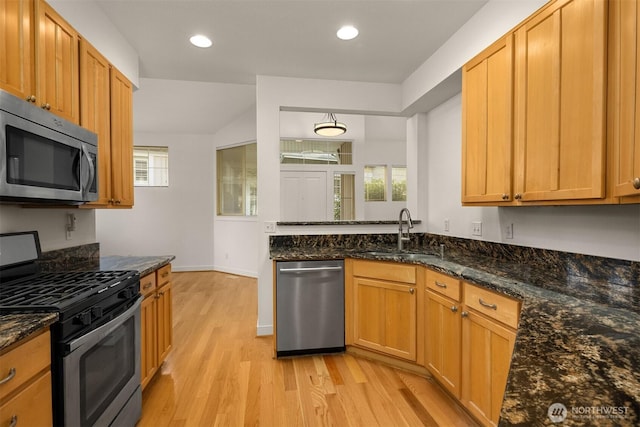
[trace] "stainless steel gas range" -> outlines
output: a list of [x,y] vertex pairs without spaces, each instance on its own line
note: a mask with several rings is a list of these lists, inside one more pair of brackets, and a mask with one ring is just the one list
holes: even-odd
[[135,271],[79,271],[44,273],[39,272],[37,261],[41,254],[37,231],[20,233],[0,234],[0,313],[31,312],[57,312],[60,320],[51,326],[53,420],[56,426],[134,426],[141,416],[140,361],[140,313],[139,274]]

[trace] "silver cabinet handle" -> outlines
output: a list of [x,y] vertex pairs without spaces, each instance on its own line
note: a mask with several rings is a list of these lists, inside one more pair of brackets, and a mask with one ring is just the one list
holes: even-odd
[[36,102],[36,98],[35,95],[29,95],[31,96],[27,96],[26,101],[34,103]]
[[16,427],[18,423],[18,417],[17,415],[13,415],[10,422],[9,427]]
[[502,195],[502,200],[507,200],[509,199],[509,195],[505,193],[503,194]]
[[458,310],[457,306],[453,306],[450,308],[453,313],[457,312]]
[[317,267],[295,268],[282,268],[277,271],[281,272],[304,272],[325,271],[335,271],[342,270],[342,267],[336,266],[334,267]]
[[497,305],[495,304],[487,303],[482,300],[482,298],[479,298],[479,302],[482,306],[495,310],[497,310]]
[[447,288],[447,287],[446,283],[442,283],[437,281],[435,281],[435,285],[441,288]]
[[16,374],[16,369],[13,367],[9,369],[9,373],[4,379],[0,380],[0,385],[4,384],[8,382],[14,378]]
[[414,288],[410,288],[409,291],[410,294],[414,294],[415,290]]
[[51,107],[49,103],[45,103],[41,105],[41,108],[46,110],[50,110],[51,108]]
[[635,177],[632,182],[633,186],[636,190],[640,189],[640,177]]
[[461,317],[465,318],[468,317],[468,312],[464,311],[461,312]]
[[521,200],[522,198],[522,194],[520,193],[516,193],[514,197],[517,200]]
[[143,290],[149,289],[149,288],[153,286],[153,283],[148,283],[143,286]]

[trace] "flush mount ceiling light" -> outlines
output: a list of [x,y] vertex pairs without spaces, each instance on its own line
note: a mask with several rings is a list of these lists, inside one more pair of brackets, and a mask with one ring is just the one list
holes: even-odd
[[358,36],[359,32],[358,29],[351,25],[345,25],[338,30],[336,34],[339,39],[344,40],[351,40]]
[[326,118],[323,122],[315,123],[314,128],[315,133],[321,136],[337,136],[341,135],[345,133],[347,129],[345,124],[337,121],[336,116],[332,113],[327,113]]
[[207,48],[211,46],[212,46],[212,41],[207,37],[203,35],[198,34],[198,35],[191,36],[190,41],[194,46],[202,48]]

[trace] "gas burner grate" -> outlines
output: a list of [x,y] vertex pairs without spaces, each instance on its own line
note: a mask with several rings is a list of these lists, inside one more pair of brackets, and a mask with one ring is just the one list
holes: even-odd
[[0,283],[0,311],[17,311],[21,309],[52,311],[64,311],[65,308],[98,294],[110,288],[117,287],[121,282],[136,272],[124,271],[93,271],[91,272],[72,272],[44,273],[5,283]]

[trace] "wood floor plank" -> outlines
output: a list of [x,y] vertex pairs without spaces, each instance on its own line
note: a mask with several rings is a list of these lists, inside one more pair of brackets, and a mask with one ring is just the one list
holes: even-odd
[[291,427],[335,426],[340,427],[385,427],[430,425],[457,426],[474,425],[473,421],[431,380],[348,354],[341,354],[274,359],[272,337],[256,337],[257,284],[256,279],[217,272],[173,273],[173,350],[143,393],[143,413],[138,427],[262,426]]

